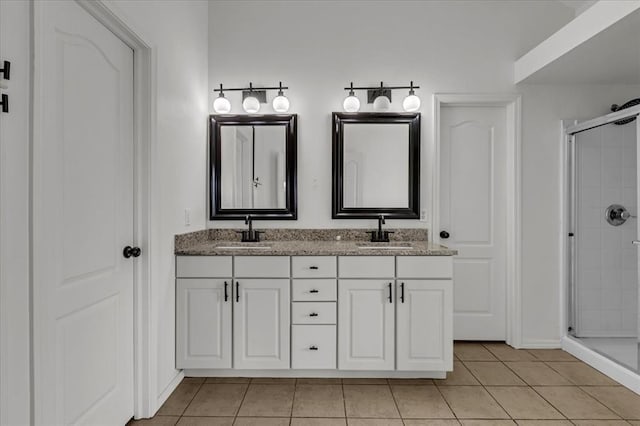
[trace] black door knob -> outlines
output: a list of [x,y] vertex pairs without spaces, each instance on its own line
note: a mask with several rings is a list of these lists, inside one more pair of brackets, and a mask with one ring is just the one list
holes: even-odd
[[448,239],[450,236],[450,234],[446,231],[442,230],[444,231],[441,231],[439,235],[440,237],[440,238],[444,239]]
[[123,256],[126,258],[135,257],[139,257],[141,254],[141,248],[137,247],[126,246],[123,250]]

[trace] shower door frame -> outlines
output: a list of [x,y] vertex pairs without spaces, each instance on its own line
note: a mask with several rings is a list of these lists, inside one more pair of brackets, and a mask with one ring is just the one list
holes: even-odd
[[[636,117],[637,156],[640,156],[640,105],[612,113],[590,120],[568,126],[563,121],[562,145],[561,152],[564,187],[561,227],[562,279],[561,304],[562,310],[560,335],[564,338],[569,336],[575,339],[576,311],[576,295],[577,291],[576,274],[577,268],[576,263],[575,236],[576,217],[577,213],[576,204],[576,134],[592,129],[610,124],[626,118]],[[640,193],[640,174],[637,170],[638,189]],[[605,357],[615,362],[615,360],[601,353]],[[640,234],[637,230],[636,238],[640,238]],[[640,167],[640,161],[636,164]]]

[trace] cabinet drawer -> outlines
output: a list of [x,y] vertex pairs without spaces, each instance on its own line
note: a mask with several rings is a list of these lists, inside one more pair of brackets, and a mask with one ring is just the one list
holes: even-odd
[[289,277],[290,271],[290,264],[288,256],[234,256],[234,267],[235,277],[248,278],[268,278]]
[[347,257],[339,257],[338,266],[339,264],[339,276],[342,278],[389,278],[395,276],[395,256],[349,256]]
[[337,268],[336,257],[332,256],[294,256],[292,259],[292,275],[295,279],[297,277],[304,278],[333,278],[337,276]]
[[335,279],[294,279],[292,282],[292,301],[337,301],[337,285]]
[[176,278],[198,278],[221,277],[232,277],[232,258],[229,256],[176,256]]
[[427,278],[442,279],[452,278],[453,273],[452,260],[452,256],[397,256],[397,276],[400,278]]
[[292,305],[292,324],[336,324],[336,302],[294,302]]
[[332,325],[294,325],[292,328],[292,344],[291,349],[293,369],[336,369],[336,326]]

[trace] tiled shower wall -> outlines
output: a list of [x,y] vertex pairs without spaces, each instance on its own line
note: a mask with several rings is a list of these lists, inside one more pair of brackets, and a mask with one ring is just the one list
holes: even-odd
[[632,243],[638,235],[638,219],[632,218],[622,225],[614,227],[605,220],[605,210],[611,204],[622,204],[633,216],[637,215],[637,189],[636,122],[624,125],[611,124],[576,134],[576,204],[577,208],[576,245],[577,272],[576,277],[577,303],[576,308],[576,332],[579,337],[637,337],[638,327],[638,250]]

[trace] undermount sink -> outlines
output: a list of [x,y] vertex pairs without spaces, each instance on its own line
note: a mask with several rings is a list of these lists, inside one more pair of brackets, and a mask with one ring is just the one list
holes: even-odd
[[272,248],[269,246],[242,246],[238,245],[240,246],[217,246],[216,249],[231,250],[240,250],[244,249],[249,250],[269,250]]
[[367,249],[372,250],[411,250],[415,248],[411,245],[406,243],[364,243],[357,245],[358,249],[367,250]]

